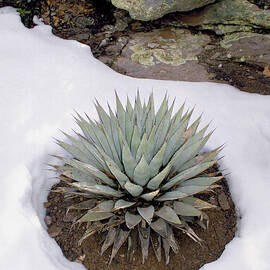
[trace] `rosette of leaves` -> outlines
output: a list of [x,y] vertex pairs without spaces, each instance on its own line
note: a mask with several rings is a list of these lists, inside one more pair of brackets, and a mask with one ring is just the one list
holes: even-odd
[[206,228],[208,223],[208,216],[202,211],[215,206],[196,197],[198,193],[207,192],[216,187],[215,183],[223,178],[214,174],[209,175],[204,172],[217,162],[216,157],[220,151],[221,147],[209,152],[200,153],[212,133],[205,135],[208,125],[198,131],[201,116],[189,125],[193,110],[184,112],[184,105],[172,116],[174,102],[170,107],[166,96],[155,113],[153,94],[149,97],[147,104],[142,104],[138,93],[133,107],[128,98],[125,109],[116,94],[116,114],[109,106],[108,113],[96,102],[95,106],[99,116],[99,121],[94,122],[88,116],[84,118],[79,114],[74,118],[83,132],[74,137],[64,133],[70,143],[57,140],[58,144],[70,154],[71,158],[57,157],[63,161],[63,166],[53,166],[60,174],[72,179],[69,188],[59,187],[58,191],[64,192],[66,196],[83,196],[85,200],[68,208],[80,210],[76,223],[87,223],[87,228],[79,244],[85,239],[97,232],[106,234],[105,240],[101,248],[101,255],[112,246],[110,263],[122,245],[127,243],[127,253],[129,261],[139,245],[141,249],[143,263],[147,257],[149,246],[152,245],[158,261],[160,261],[163,247],[166,263],[168,263],[170,249],[177,254],[180,245],[173,234],[180,230],[197,242],[202,241],[189,225],[195,222]]

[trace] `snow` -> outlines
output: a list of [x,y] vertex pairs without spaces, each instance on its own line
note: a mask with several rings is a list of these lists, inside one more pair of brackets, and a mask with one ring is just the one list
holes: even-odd
[[187,108],[196,105],[195,111],[197,115],[204,112],[202,125],[212,120],[211,127],[217,129],[206,147],[211,149],[226,142],[221,165],[231,173],[228,178],[233,198],[241,216],[237,235],[231,243],[227,245],[223,254],[217,261],[204,266],[204,270],[220,269],[269,270],[270,230],[269,222],[270,198],[269,194],[270,186],[270,97],[245,93],[227,85],[208,83],[193,83],[136,79],[118,74],[95,59],[91,54],[89,47],[74,41],[63,40],[52,35],[51,28],[40,23],[34,29],[27,29],[21,24],[19,16],[13,8],[1,8],[0,13],[0,92],[1,148],[0,176],[1,181],[0,212],[0,269],[11,270],[15,269],[64,270],[71,269],[76,270],[85,269],[82,265],[66,260],[56,242],[48,236],[43,219],[45,212],[43,205],[51,185],[57,182],[46,168],[45,163],[50,162],[50,155],[60,151],[53,142],[52,137],[62,138],[59,129],[69,132],[75,125],[71,115],[75,109],[81,112],[86,112],[95,119],[96,115],[92,102],[95,96],[103,106],[108,100],[114,107],[114,92],[115,88],[123,101],[127,94],[133,98],[138,87],[141,91],[142,96],[146,98],[153,89],[157,105],[166,91],[172,99],[176,96],[176,104],[180,105],[186,98]]

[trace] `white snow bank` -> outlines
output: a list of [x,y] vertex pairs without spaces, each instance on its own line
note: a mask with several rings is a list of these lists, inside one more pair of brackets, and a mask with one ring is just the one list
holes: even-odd
[[202,268],[206,270],[244,269],[249,270],[269,270],[270,230],[270,219],[269,215],[270,203],[269,191],[270,187],[270,97],[244,93],[227,85],[208,83],[196,83],[161,81],[134,79],[118,74],[93,58],[88,47],[74,41],[63,40],[52,35],[50,27],[41,24],[30,30],[22,25],[18,15],[13,8],[1,8],[0,13],[0,88],[1,152],[0,173],[1,180],[0,213],[0,269],[10,270],[27,269],[51,270],[84,269],[82,265],[67,261],[53,239],[47,235],[43,220],[44,210],[43,205],[50,187],[56,180],[51,180],[44,164],[50,160],[48,155],[60,150],[53,143],[52,136],[61,137],[58,128],[70,132],[74,125],[71,115],[74,108],[80,112],[87,112],[93,117],[97,117],[91,102],[95,96],[104,106],[107,101],[113,101],[115,88],[123,100],[128,95],[133,97],[137,88],[141,89],[141,94],[146,98],[153,88],[157,105],[167,90],[170,97],[177,97],[176,102],[179,106],[187,97],[187,106],[196,105],[196,114],[204,113],[204,124],[213,119],[212,127],[217,128],[208,145],[209,149],[225,142],[227,146],[223,152],[222,165],[231,172],[229,180],[233,196],[242,216],[238,236],[229,244],[219,260]]

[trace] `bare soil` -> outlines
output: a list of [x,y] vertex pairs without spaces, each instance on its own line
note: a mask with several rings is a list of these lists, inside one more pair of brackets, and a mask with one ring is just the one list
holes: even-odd
[[[144,265],[142,265],[140,246],[134,255],[132,263],[127,263],[126,256],[126,252],[127,246],[124,244],[113,261],[110,266],[108,263],[110,256],[111,249],[107,250],[103,256],[99,255],[104,235],[102,234],[97,234],[85,240],[82,244],[82,246],[78,246],[77,242],[82,236],[86,228],[84,224],[79,227],[76,226],[71,229],[72,221],[78,212],[72,209],[66,216],[66,210],[69,205],[84,199],[78,198],[70,200],[65,200],[63,194],[52,192],[48,195],[48,202],[43,203],[47,210],[45,221],[49,224],[48,228],[48,232],[56,241],[61,248],[66,258],[72,261],[81,262],[88,270],[122,270],[126,269],[141,270],[153,270],[164,269],[173,270],[177,269],[182,270],[197,270],[205,264],[216,260],[222,253],[226,244],[232,240],[235,234],[236,228],[236,219],[235,208],[225,179],[220,182],[221,188],[217,189],[215,193],[204,194],[197,197],[210,201],[213,204],[219,206],[217,209],[204,211],[209,216],[210,221],[208,230],[204,230],[197,225],[191,226],[197,234],[203,241],[201,246],[193,241],[186,235],[180,232],[176,236],[179,242],[180,250],[178,254],[170,253],[170,263],[165,266],[164,257],[161,263],[158,263],[151,246],[149,251],[149,255]],[[57,187],[66,185],[63,181],[52,187],[52,191]]]

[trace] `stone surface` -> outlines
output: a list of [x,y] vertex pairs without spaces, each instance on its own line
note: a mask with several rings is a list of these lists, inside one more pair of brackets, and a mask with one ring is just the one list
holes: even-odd
[[218,201],[221,208],[225,211],[229,209],[230,209],[230,207],[227,196],[226,195],[223,191],[222,193],[218,195]]
[[207,5],[216,1],[217,0],[159,0],[111,0],[113,5],[119,8],[129,11],[131,18],[144,21],[154,20],[160,18],[166,14],[177,11],[188,11]]
[[[202,51],[204,46],[210,42],[210,36],[201,34],[199,35],[194,35],[188,30],[170,27],[164,29],[156,30],[146,33],[143,32],[137,33],[131,36],[127,44],[116,61],[112,64],[112,68],[118,71],[135,77],[161,79],[192,81],[197,81],[208,80],[209,76],[203,66],[199,65],[197,55]],[[194,77],[194,73],[196,73],[196,77]]]
[[192,12],[188,14],[183,14],[178,22],[178,25],[195,27],[198,29],[209,30],[213,30],[219,35],[236,32],[254,32],[258,31],[262,29],[270,29],[270,10],[263,10],[246,0],[223,0],[208,6],[201,10]]
[[59,235],[62,229],[62,228],[57,226],[57,225],[54,224],[52,225],[48,228],[48,232],[51,237],[54,238]]
[[225,36],[221,43],[220,43],[223,48],[226,48],[228,53],[236,60],[242,62],[251,63],[255,63],[263,67],[270,64],[270,35],[267,35],[247,33],[239,32],[241,33],[237,33]]

